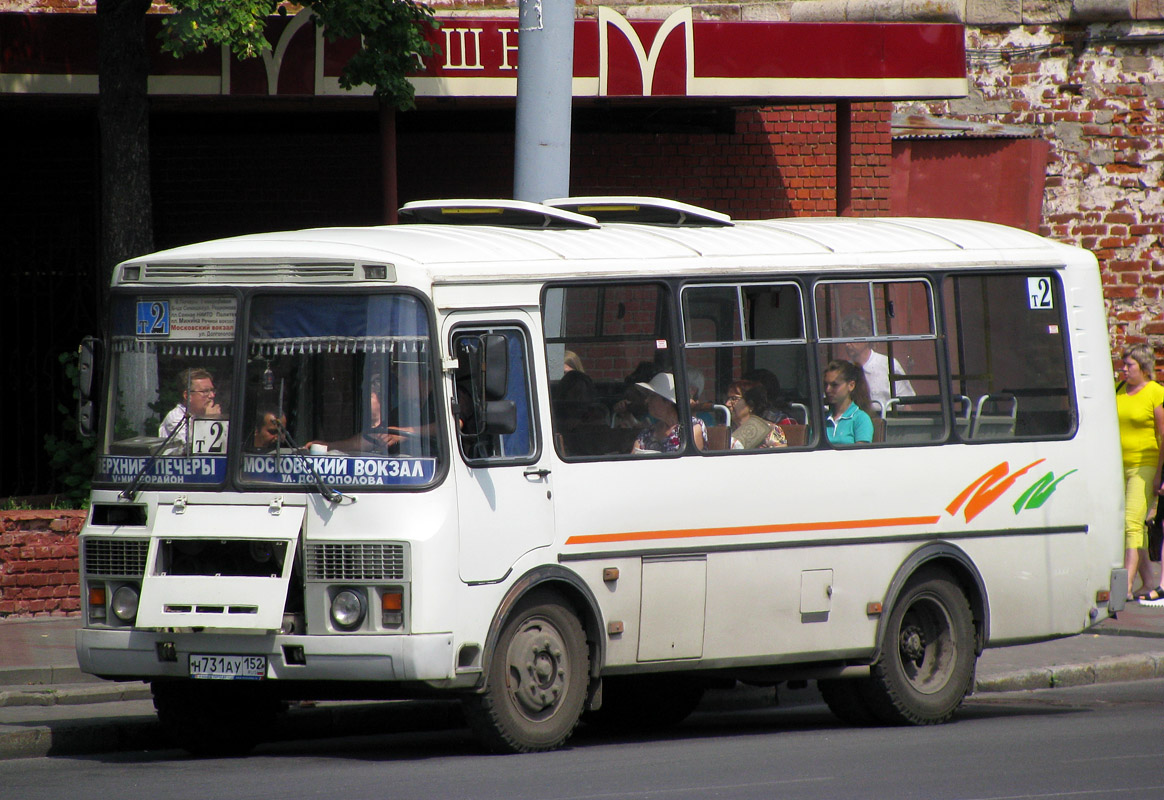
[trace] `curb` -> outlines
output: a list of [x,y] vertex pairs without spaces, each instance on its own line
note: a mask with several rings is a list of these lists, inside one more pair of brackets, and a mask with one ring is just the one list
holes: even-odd
[[12,726],[0,730],[0,760],[69,755],[84,755],[101,753],[156,749],[161,732],[156,718],[149,716],[104,719],[70,724],[36,726],[23,729]]
[[1090,664],[1065,665],[1009,672],[992,677],[978,680],[975,687],[975,693],[1004,692],[1071,687],[1164,678],[1164,653],[1110,657]]
[[0,667],[0,687],[18,686],[40,684],[78,684],[82,683],[101,684],[107,682],[102,679],[81,671],[80,666],[72,665],[33,667]]
[[135,700],[152,699],[149,684],[142,682],[125,683],[10,686],[0,686],[0,708],[31,706],[80,705]]

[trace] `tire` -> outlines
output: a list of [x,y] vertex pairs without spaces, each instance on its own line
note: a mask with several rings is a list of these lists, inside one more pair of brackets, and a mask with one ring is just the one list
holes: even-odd
[[576,616],[548,595],[531,596],[517,605],[504,626],[486,668],[484,692],[464,699],[466,719],[476,735],[490,751],[498,753],[522,753],[552,750],[562,746],[577,726],[586,697],[589,679],[589,654],[583,629]]
[[178,681],[152,683],[153,700],[163,731],[173,743],[197,757],[235,757],[245,755],[269,736],[282,704],[267,692],[251,683]]
[[832,713],[841,721],[847,724],[857,726],[867,726],[875,724],[879,721],[871,709],[865,695],[867,678],[858,679],[823,679],[816,682],[822,697]]
[[625,731],[647,731],[660,730],[679,724],[693,712],[703,697],[704,685],[690,678],[657,674],[646,676],[617,676],[603,678],[601,709],[585,713],[583,718],[586,723],[608,730]]
[[975,633],[969,604],[961,589],[942,573],[927,572],[912,579],[895,603],[884,629],[879,660],[872,666],[870,678],[857,682],[871,712],[881,722],[889,724],[938,724],[950,720],[971,688],[976,666]]

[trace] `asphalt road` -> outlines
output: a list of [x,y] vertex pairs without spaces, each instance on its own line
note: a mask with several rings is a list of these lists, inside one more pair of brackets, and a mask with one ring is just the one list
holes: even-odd
[[582,728],[567,750],[524,756],[486,756],[464,729],[263,745],[249,758],[199,761],[173,750],[0,762],[0,799],[23,800],[107,797],[191,799],[330,798],[521,800],[646,800],[730,798],[880,798],[942,800],[1034,798],[1122,799],[1164,795],[1164,742],[1159,733],[1164,715],[1164,679],[1063,689],[978,695],[970,699],[955,724],[923,728],[848,728],[837,723],[809,689],[781,707],[733,713],[698,713],[670,733],[645,737],[617,737]]

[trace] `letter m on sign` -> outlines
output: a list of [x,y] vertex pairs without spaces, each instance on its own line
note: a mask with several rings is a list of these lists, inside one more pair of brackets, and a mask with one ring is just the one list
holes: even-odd
[[[694,51],[692,13],[690,6],[680,9],[671,14],[656,31],[648,53],[638,33],[628,20],[618,12],[602,5],[598,8],[599,35],[599,95],[633,95],[650,96],[654,94],[685,96],[694,73]],[[666,47],[669,37],[678,28],[683,28],[683,36]],[[638,81],[634,80],[636,64]],[[618,32],[612,37],[612,28]]]

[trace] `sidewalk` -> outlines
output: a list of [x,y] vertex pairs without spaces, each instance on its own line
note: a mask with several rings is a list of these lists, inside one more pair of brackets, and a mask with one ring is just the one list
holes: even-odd
[[[0,759],[86,754],[165,747],[154,712],[147,683],[111,683],[83,674],[76,665],[73,640],[80,618],[0,619]],[[1164,677],[1164,608],[1131,604],[1114,620],[1105,621],[1088,633],[1043,643],[986,650],[978,661],[977,693],[1053,688]],[[314,707],[294,708],[281,720],[279,739],[299,739],[440,728],[460,724],[459,705],[454,701],[366,703],[320,703]],[[704,709],[758,706],[771,702],[772,692],[743,689],[708,693]]]

